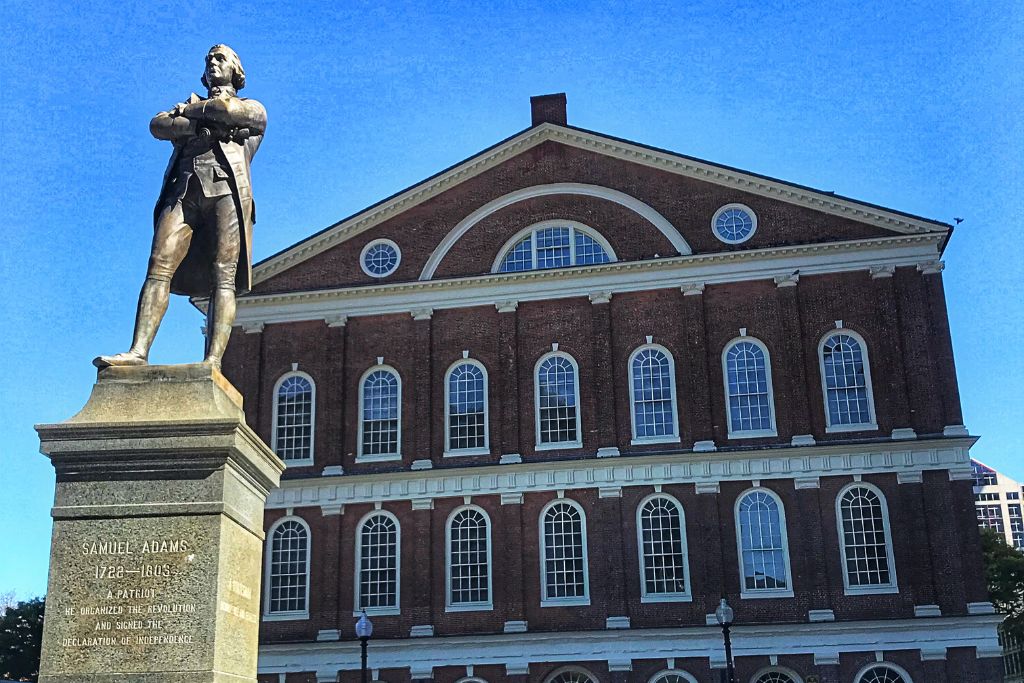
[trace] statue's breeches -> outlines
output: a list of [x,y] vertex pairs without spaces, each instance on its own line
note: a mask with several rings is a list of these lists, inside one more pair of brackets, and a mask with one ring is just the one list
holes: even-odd
[[205,195],[196,175],[182,175],[175,179],[175,184],[182,183],[188,185],[181,192],[169,193],[157,220],[147,276],[156,280],[170,281],[186,257],[210,269],[208,276],[211,288],[234,289],[238,265],[241,234],[237,203],[232,193],[211,197]]

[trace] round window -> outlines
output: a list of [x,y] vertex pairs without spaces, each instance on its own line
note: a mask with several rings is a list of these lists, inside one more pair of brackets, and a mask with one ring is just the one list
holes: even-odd
[[397,267],[400,261],[401,255],[399,248],[395,243],[389,240],[375,240],[367,245],[362,252],[360,261],[363,271],[373,277],[381,278],[391,274]]
[[740,204],[730,204],[720,208],[714,216],[712,222],[714,233],[721,241],[731,244],[741,243],[749,239],[755,231],[757,226],[756,216],[750,208]]

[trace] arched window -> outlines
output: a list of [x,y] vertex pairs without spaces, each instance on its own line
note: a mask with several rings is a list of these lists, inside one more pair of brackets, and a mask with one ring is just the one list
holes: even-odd
[[401,383],[397,372],[390,367],[378,366],[367,371],[360,383],[359,458],[364,459],[400,459],[401,427]]
[[541,535],[542,561],[541,566],[542,604],[589,604],[589,584],[585,518],[582,510],[576,503],[564,500],[558,500],[548,505],[541,513]]
[[356,602],[357,608],[377,613],[397,613],[399,604],[400,528],[397,519],[388,512],[378,511],[369,514],[359,525],[357,535],[357,551]]
[[605,263],[615,260],[615,255],[606,240],[590,228],[571,221],[559,221],[534,226],[518,234],[503,247],[491,272],[502,273],[598,264]]
[[868,484],[859,483],[848,486],[837,496],[837,516],[840,545],[844,569],[844,581],[847,592],[894,592],[896,588],[896,577],[892,554],[887,505],[884,497],[878,489]]
[[449,370],[445,387],[446,405],[446,454],[483,454],[489,452],[487,378],[484,367],[475,361],[466,360],[458,363]]
[[735,509],[738,547],[742,580],[741,593],[746,597],[792,595],[792,588],[789,581],[790,567],[784,512],[780,500],[773,492],[762,488],[756,488],[740,496]]
[[912,683],[908,673],[901,668],[891,664],[882,663],[869,665],[854,679],[856,683]]
[[592,674],[582,669],[574,667],[567,667],[554,671],[545,681],[545,683],[598,683],[598,679]]
[[578,447],[582,445],[580,434],[579,396],[576,362],[565,353],[551,353],[541,358],[537,365],[535,376],[537,418],[536,423],[537,449]]
[[492,604],[491,589],[491,559],[490,526],[486,513],[476,507],[462,507],[453,512],[449,518],[447,530],[448,562],[448,589],[447,604],[450,609],[490,609]]
[[673,669],[660,672],[652,677],[648,683],[698,683],[697,679],[688,673],[683,671]]
[[860,336],[849,330],[828,334],[822,341],[819,347],[820,367],[824,394],[827,431],[851,431],[876,429],[869,362],[866,344]]
[[288,464],[312,464],[313,456],[313,438],[315,399],[315,387],[311,377],[304,373],[292,372],[279,379],[274,390],[275,395],[272,440],[276,454]]
[[678,431],[676,401],[674,389],[674,370],[672,357],[664,347],[649,345],[637,349],[631,357],[629,365],[631,390],[630,395],[633,419],[633,439],[634,443],[678,441]]
[[802,683],[801,678],[794,672],[788,669],[784,669],[779,667],[772,667],[758,672],[751,678],[751,683]]
[[308,618],[310,551],[310,534],[305,522],[297,518],[286,518],[275,523],[267,535],[266,583],[266,594],[264,604],[265,618]]
[[684,515],[682,508],[674,498],[657,494],[648,498],[637,507],[637,522],[641,577],[642,600],[646,602],[686,599],[690,597]]
[[740,438],[767,436],[776,436],[770,358],[766,347],[758,340],[745,337],[736,340],[727,346],[723,354],[724,379],[728,417],[728,438]]

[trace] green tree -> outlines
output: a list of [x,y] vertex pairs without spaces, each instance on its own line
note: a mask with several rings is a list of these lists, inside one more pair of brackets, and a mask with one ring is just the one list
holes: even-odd
[[984,564],[990,599],[999,613],[1007,615],[1003,626],[1005,631],[1019,638],[1024,638],[1024,553],[1007,545],[1002,534],[983,527],[981,530]]
[[15,606],[7,609],[0,617],[0,676],[17,680],[34,681],[38,679],[44,613],[44,601],[41,597],[20,602]]

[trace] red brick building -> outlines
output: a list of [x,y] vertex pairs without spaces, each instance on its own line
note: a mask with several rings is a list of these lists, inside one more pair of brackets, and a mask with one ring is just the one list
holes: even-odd
[[940,270],[950,225],[568,126],[563,95],[534,98],[532,127],[257,264],[254,291],[242,298],[224,372],[245,396],[248,420],[289,464],[284,481],[268,502],[260,671],[265,681],[358,681],[357,614],[365,608],[375,626],[368,659],[377,681],[574,683],[717,681],[724,663],[722,636],[712,614],[723,596],[736,611],[733,639],[737,679],[743,683],[879,683],[996,680],[1001,674],[994,615],[983,584],[968,451],[974,440],[963,427]]

